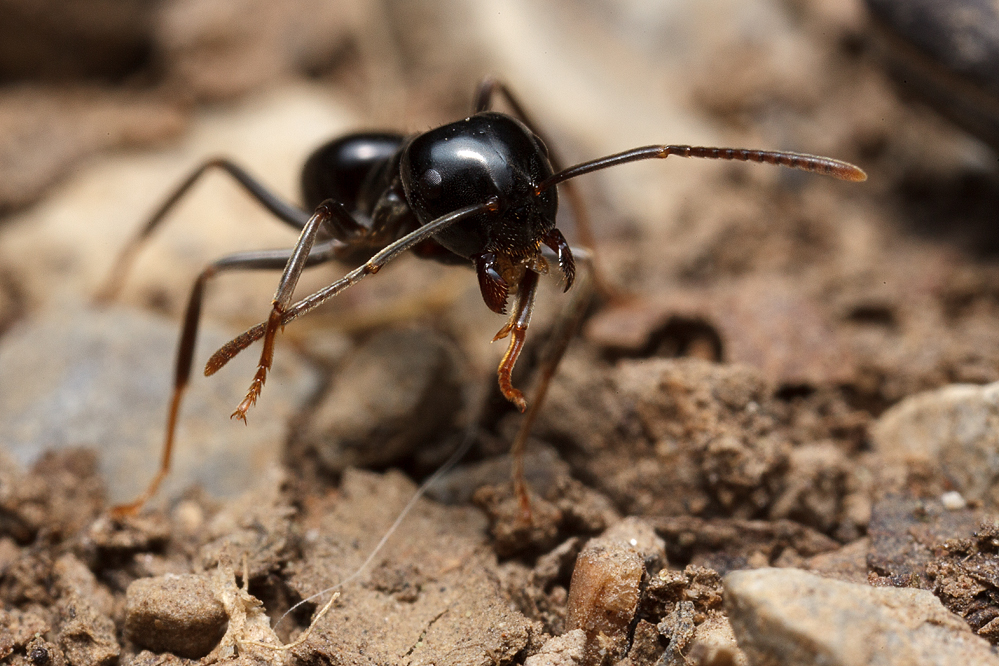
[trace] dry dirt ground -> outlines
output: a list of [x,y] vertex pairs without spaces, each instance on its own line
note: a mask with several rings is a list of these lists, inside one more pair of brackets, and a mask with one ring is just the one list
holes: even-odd
[[[422,13],[390,3],[342,3],[335,12],[303,0],[289,13],[248,1],[204,4],[200,13],[184,2],[123,3],[115,21],[90,21],[80,2],[76,39],[92,59],[71,58],[50,44],[50,65],[32,68],[3,50],[6,87],[0,90],[1,168],[0,204],[13,215],[0,223],[0,330],[9,334],[92,290],[129,230],[118,229],[89,267],[44,274],[60,261],[23,245],[30,205],[78,169],[81,157],[110,147],[170,145],[209,103],[222,118],[251,94],[288,84],[333,91],[364,127],[402,118],[412,130],[461,116],[481,73],[502,70],[575,161],[652,142],[696,140],[799,149],[856,162],[871,176],[862,186],[762,166],[661,164],[586,181],[582,188],[597,226],[599,266],[620,296],[597,299],[561,367],[532,436],[526,469],[533,496],[533,525],[518,523],[506,452],[521,418],[495,390],[488,338],[500,325],[478,300],[472,273],[408,263],[349,302],[347,315],[331,309],[282,339],[319,372],[318,390],[296,407],[287,436],[271,441],[282,467],[249,479],[237,500],[192,486],[131,519],[108,516],[115,481],[103,478],[92,449],[70,448],[41,455],[29,469],[0,457],[0,662],[35,666],[194,663],[412,664],[601,663],[660,664],[807,663],[801,653],[759,643],[733,571],[774,567],[804,569],[856,585],[930,591],[957,619],[930,622],[980,636],[988,659],[999,642],[999,553],[995,391],[980,386],[999,381],[999,162],[993,152],[902,93],[884,69],[880,42],[858,3],[813,1],[705,3],[701,10],[620,8],[611,3],[544,3],[535,11],[509,1],[494,25],[463,2],[428,4]],[[200,254],[169,281],[124,292],[124,306],[178,318]],[[544,291],[516,383],[529,388],[543,341],[566,297]],[[470,433],[473,450],[413,507],[375,559],[365,562],[421,483]],[[236,331],[264,315],[270,286],[250,314],[220,307],[222,324]],[[25,50],[45,20],[11,1]],[[299,638],[339,582],[338,597],[310,634],[286,651],[268,647]],[[147,211],[170,185],[143,194]],[[620,95],[643,79],[648,89],[634,98]]]

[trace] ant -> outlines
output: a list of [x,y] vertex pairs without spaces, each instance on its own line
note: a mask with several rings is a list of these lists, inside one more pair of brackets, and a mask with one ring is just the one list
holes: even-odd
[[[188,176],[161,205],[120,254],[101,297],[113,298],[139,248],[204,172],[217,167],[230,175],[279,220],[302,231],[291,250],[247,251],[224,256],[203,268],[192,288],[179,341],[160,469],[145,492],[134,502],[114,508],[116,516],[135,513],[153,496],[168,472],[181,401],[190,376],[205,286],[212,277],[227,270],[283,270],[268,319],[223,345],[208,361],[204,373],[210,376],[257,339],[264,338],[255,378],[230,418],[242,420],[260,395],[272,362],[277,331],[408,251],[445,264],[472,264],[486,307],[509,318],[493,339],[510,339],[497,371],[501,394],[523,412],[528,407],[522,392],[513,386],[512,373],[525,341],[540,276],[549,272],[549,258],[557,262],[567,292],[576,280],[576,259],[587,260],[597,288],[602,284],[587,250],[571,247],[557,227],[558,185],[563,184],[584,243],[593,246],[582,203],[568,181],[584,174],[636,161],[677,156],[747,161],[779,165],[857,182],[867,179],[857,166],[834,159],[791,152],[670,145],[647,145],[565,168],[508,86],[490,76],[479,83],[471,116],[416,135],[370,132],[345,135],[316,149],[304,165],[301,181],[305,210],[284,202],[237,165],[223,158],[210,159]],[[587,298],[580,297],[542,364],[536,394],[513,448],[515,487],[524,518],[530,519],[530,505],[523,477],[522,454],[528,431],[550,380],[582,314]],[[292,298],[303,269],[333,260],[362,264],[335,282],[295,303]],[[513,114],[490,110],[498,94]]]

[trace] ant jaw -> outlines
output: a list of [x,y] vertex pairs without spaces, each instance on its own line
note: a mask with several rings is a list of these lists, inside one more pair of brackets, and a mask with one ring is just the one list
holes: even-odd
[[567,292],[571,287],[575,278],[575,261],[569,245],[560,231],[556,227],[540,238],[542,243],[556,253],[561,273],[562,272],[565,282],[563,292]]
[[502,277],[498,264],[498,256],[492,251],[473,256],[473,259],[482,297],[487,306],[493,311],[500,314],[506,314],[506,306],[509,294],[509,283]]
[[549,261],[542,255],[541,246],[546,246],[554,252],[564,279],[563,291],[567,291],[573,283],[575,275],[575,262],[568,244],[559,230],[553,229],[537,238],[537,244],[526,252],[513,254],[501,251],[488,251],[472,256],[483,300],[492,311],[501,314],[507,314],[507,303],[511,292],[519,292],[521,283],[527,273],[542,275],[549,275]]

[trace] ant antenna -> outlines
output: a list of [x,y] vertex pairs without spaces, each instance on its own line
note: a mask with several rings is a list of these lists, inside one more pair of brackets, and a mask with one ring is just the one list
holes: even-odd
[[783,166],[853,182],[864,182],[867,178],[866,173],[855,165],[831,158],[785,151],[770,151],[736,148],[720,148],[680,145],[653,145],[633,149],[575,165],[553,174],[535,187],[536,195],[557,184],[585,174],[631,162],[652,159],[664,159],[672,155],[701,158],[726,160],[749,161]]

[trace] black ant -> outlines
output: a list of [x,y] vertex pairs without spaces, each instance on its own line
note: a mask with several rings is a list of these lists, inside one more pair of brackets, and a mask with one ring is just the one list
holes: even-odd
[[[236,269],[283,269],[268,319],[227,343],[209,359],[204,374],[212,375],[255,340],[264,339],[257,370],[245,397],[230,417],[243,420],[259,396],[271,365],[277,331],[409,250],[445,264],[473,265],[485,305],[495,313],[506,314],[509,299],[515,297],[506,323],[493,339],[511,338],[497,370],[503,396],[524,412],[527,403],[510,378],[524,344],[540,275],[549,272],[545,249],[557,263],[567,292],[576,278],[576,258],[586,250],[572,249],[556,226],[558,195],[556,186],[584,174],[635,161],[679,156],[748,161],[780,165],[852,181],[864,181],[867,175],[854,165],[830,158],[788,152],[667,145],[641,147],[564,168],[508,87],[488,77],[478,87],[472,116],[419,134],[361,133],[344,136],[319,147],[308,159],[301,174],[305,211],[280,200],[241,168],[226,159],[211,159],[198,168],[171,194],[121,253],[102,297],[112,298],[138,249],[193,184],[209,169],[220,168],[232,176],[262,205],[282,221],[302,231],[293,249],[234,253],[210,263],[195,280],[189,299],[179,342],[160,470],[144,494],[131,504],[115,507],[118,515],[136,512],[155,492],[168,471],[181,400],[190,376],[205,284],[218,273]],[[527,431],[572,330],[560,334],[564,340],[543,369],[536,396],[514,448],[514,481],[524,514],[529,517],[529,504],[520,460]],[[332,284],[295,303],[291,298],[304,268],[335,260],[362,264]],[[567,190],[584,240],[590,239],[582,208],[572,190]],[[489,110],[497,93],[510,105],[512,115]]]

